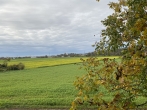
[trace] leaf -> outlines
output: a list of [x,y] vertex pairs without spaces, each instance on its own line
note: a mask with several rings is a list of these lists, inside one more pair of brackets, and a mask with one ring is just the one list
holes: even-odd
[[124,77],[120,77],[119,80],[120,85],[121,84],[124,83]]
[[[147,84],[147,55],[147,19],[146,8],[147,0],[120,0],[116,3],[110,2],[109,6],[114,12],[101,22],[106,27],[101,32],[101,40],[95,44],[95,50],[101,55],[105,55],[106,53],[117,52],[120,50],[124,52],[119,54],[124,58],[114,61],[106,58],[97,63],[95,58],[91,58],[83,61],[83,66],[87,72],[83,79],[78,80],[75,86],[77,87],[81,96],[80,98],[87,100],[87,95],[89,96],[88,99],[94,99],[91,101],[92,105],[91,106],[95,105],[99,107],[98,109],[105,110],[112,110],[127,109],[132,107],[133,104],[134,110],[138,106],[134,104],[134,100],[131,100],[136,98],[138,94],[147,98],[146,94],[147,88],[146,84]],[[102,100],[103,96],[98,96],[98,94],[103,94],[107,96],[109,94],[110,97],[113,97],[113,101],[110,101],[108,105],[106,100],[105,104]]]

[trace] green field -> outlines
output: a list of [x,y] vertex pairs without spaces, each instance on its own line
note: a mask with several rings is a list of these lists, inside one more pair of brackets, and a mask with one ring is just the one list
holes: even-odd
[[[81,62],[80,57],[67,57],[69,58],[65,57],[67,58],[31,58],[17,59],[13,59],[9,62],[8,63],[9,65],[14,64],[20,63],[20,62],[24,64],[25,64],[25,68],[27,69],[34,68],[45,67],[59,65],[68,64],[72,64]],[[111,56],[113,57],[109,57],[112,58],[119,58],[116,56]],[[99,59],[106,58],[104,57],[99,57]],[[0,63],[3,63],[3,60],[0,60]],[[85,60],[87,57],[84,57]]]
[[74,79],[75,81],[76,76],[80,76],[85,72],[78,70],[79,65],[71,64],[69,65],[64,65],[51,67],[43,68],[32,69],[20,71],[15,71],[0,73],[0,108],[45,108],[43,107],[52,108],[60,108],[69,107],[75,96],[75,92],[73,84]]
[[[76,76],[81,76],[86,73],[85,72],[84,70],[79,70],[79,64],[77,64],[77,62],[81,60],[77,60],[76,62],[73,61],[80,58],[60,58],[54,59],[49,58],[47,59],[22,59],[12,60],[11,63],[17,63],[21,61],[22,62],[26,64],[28,63],[26,62],[30,62],[31,66],[27,66],[27,69],[19,71],[15,71],[1,72],[0,75],[0,109],[11,108],[63,108],[69,108],[77,93],[74,86],[73,87],[73,83],[76,78]],[[48,68],[49,64],[55,64],[55,65],[51,65]],[[75,62],[76,64],[69,64]],[[45,67],[43,68],[37,68],[39,67]],[[71,61],[69,62],[67,64],[67,61]],[[113,58],[115,57],[110,57]]]

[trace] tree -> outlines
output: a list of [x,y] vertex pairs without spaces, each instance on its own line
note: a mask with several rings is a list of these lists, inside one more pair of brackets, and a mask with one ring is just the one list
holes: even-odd
[[[97,58],[90,58],[86,60],[83,60],[83,67],[87,70],[87,74],[82,77],[78,77],[74,84],[78,90],[78,95],[72,103],[71,110],[75,110],[77,106],[86,102],[91,105],[95,105],[101,110],[117,110],[124,109],[124,110],[132,108],[136,108],[147,104],[147,101],[139,104],[134,101],[140,96],[147,98],[147,0],[120,0],[116,3],[110,1],[109,7],[114,10],[114,13],[102,21],[102,24],[107,28],[101,31],[101,41],[94,44],[97,52],[116,51],[119,49],[123,50],[121,54],[122,57],[119,62],[114,59],[110,59],[106,58],[101,61],[97,60]],[[108,100],[106,95],[112,96]]]

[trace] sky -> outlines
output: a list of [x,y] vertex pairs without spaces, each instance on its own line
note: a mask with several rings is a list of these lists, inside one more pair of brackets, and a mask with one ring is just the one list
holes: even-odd
[[25,56],[32,56],[49,55],[53,55],[65,53],[85,53],[94,51],[94,47],[91,46],[96,42],[100,40],[100,31],[105,28],[100,21],[104,19],[113,12],[107,4],[111,1],[116,2],[118,0],[101,0],[100,2],[96,2],[96,0],[0,0],[0,57],[9,57],[16,56],[14,57]]

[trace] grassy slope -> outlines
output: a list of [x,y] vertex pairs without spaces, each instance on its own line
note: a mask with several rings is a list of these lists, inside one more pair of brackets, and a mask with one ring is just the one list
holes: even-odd
[[43,68],[32,69],[20,71],[14,71],[2,73],[0,73],[0,108],[36,108],[49,107],[47,108],[55,107],[53,108],[58,107],[62,108],[66,106],[70,106],[70,105],[74,98],[75,93],[75,89],[73,85],[73,81],[74,81],[76,76],[80,76],[85,72],[81,70],[78,70],[79,65],[69,64],[71,65],[66,65],[58,66]]

